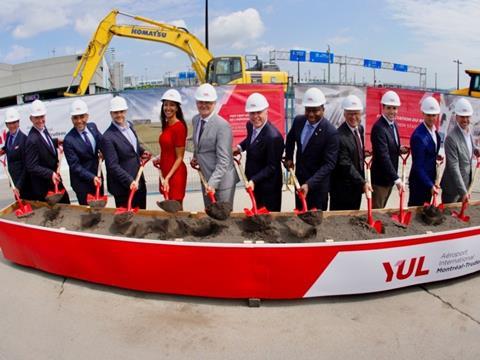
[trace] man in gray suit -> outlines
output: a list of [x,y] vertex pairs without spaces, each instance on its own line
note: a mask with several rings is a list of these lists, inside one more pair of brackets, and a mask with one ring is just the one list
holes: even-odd
[[203,195],[205,206],[207,206],[211,203],[205,192],[213,192],[218,202],[227,202],[233,205],[235,190],[235,186],[239,179],[234,166],[232,152],[232,131],[230,126],[227,121],[215,113],[215,108],[217,97],[215,88],[209,84],[203,84],[197,88],[195,95],[196,103],[199,114],[193,117],[193,131],[194,157],[191,162],[191,166],[195,168],[199,166],[208,183]]
[[475,153],[476,156],[480,155],[479,150],[475,148],[470,128],[470,119],[473,113],[473,109],[468,100],[461,98],[455,103],[455,115],[456,125],[449,133],[446,138],[445,143],[446,167],[441,181],[442,195],[442,202],[447,203],[469,201],[467,191],[472,179],[472,157]]

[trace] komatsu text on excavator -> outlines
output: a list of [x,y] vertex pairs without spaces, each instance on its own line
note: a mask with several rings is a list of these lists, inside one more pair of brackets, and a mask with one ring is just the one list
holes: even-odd
[[[113,36],[118,36],[159,42],[171,45],[185,52],[189,57],[200,82],[208,82],[215,85],[232,84],[265,83],[275,83],[286,84],[288,80],[288,73],[279,70],[277,64],[265,64],[255,56],[250,55],[244,56],[230,56],[214,57],[199,39],[184,28],[158,22],[144,17],[136,16],[113,10],[101,21],[79,62],[73,74],[72,82],[64,96],[75,96],[84,95],[95,72]],[[124,15],[133,19],[150,25],[117,25],[117,14]],[[75,93],[70,91],[76,78],[81,77]]]

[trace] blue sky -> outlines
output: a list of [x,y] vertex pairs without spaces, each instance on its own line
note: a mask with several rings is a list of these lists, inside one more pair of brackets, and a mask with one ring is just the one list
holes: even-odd
[[[328,43],[335,54],[427,67],[427,85],[433,87],[436,72],[439,87],[450,88],[456,86],[456,66],[452,61],[457,58],[462,61],[460,78],[462,87],[467,85],[467,77],[462,71],[467,68],[480,68],[480,28],[477,24],[480,14],[480,0],[417,0],[311,1],[301,0],[271,1],[210,1],[210,49],[215,56],[234,54],[257,54],[264,59],[268,59],[269,50],[303,49],[325,51]],[[49,57],[83,52],[99,21],[113,8],[165,22],[186,27],[203,41],[204,0],[112,0],[108,2],[89,0],[4,0],[0,9],[0,24],[2,31],[0,42],[0,62],[17,63]],[[167,45],[128,39],[114,38],[110,46],[116,49],[116,59],[125,63],[125,73],[153,79],[161,78],[166,72],[186,71],[189,67],[189,60],[185,54]],[[418,75],[383,70],[377,72],[377,79],[383,82],[393,82],[411,85],[418,85]],[[374,71],[360,67],[348,67],[348,80],[372,82]],[[325,64],[301,64],[301,77],[323,78]],[[280,67],[297,76],[297,65],[288,61],[279,63]],[[338,67],[333,65],[331,74],[333,82],[338,80]],[[119,23],[135,23],[129,18],[119,17]]]

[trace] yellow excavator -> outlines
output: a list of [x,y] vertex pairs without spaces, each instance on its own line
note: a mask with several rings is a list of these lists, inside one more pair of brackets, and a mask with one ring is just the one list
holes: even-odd
[[469,88],[464,88],[457,90],[452,91],[451,93],[456,95],[469,96],[473,97],[480,98],[480,70],[465,70],[466,74],[470,76],[470,83]]
[[[101,21],[79,62],[73,74],[72,82],[63,95],[68,96],[79,96],[84,95],[95,72],[113,36],[118,36],[159,42],[171,45],[185,52],[191,60],[192,67],[201,83],[208,82],[214,85],[260,83],[275,83],[286,84],[288,80],[288,73],[280,70],[276,64],[265,64],[255,56],[230,56],[214,57],[199,39],[184,28],[158,22],[144,17],[131,15],[114,9]],[[149,25],[116,25],[118,13]],[[77,76],[81,76],[76,92],[70,91]]]

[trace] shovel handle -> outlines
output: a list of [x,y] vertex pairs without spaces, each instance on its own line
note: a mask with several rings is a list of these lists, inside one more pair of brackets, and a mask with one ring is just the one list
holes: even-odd
[[234,157],[234,161],[236,165],[236,167],[244,183],[245,188],[249,188],[248,184],[248,180],[244,172],[241,168],[241,166],[240,159],[239,159],[236,157]]

